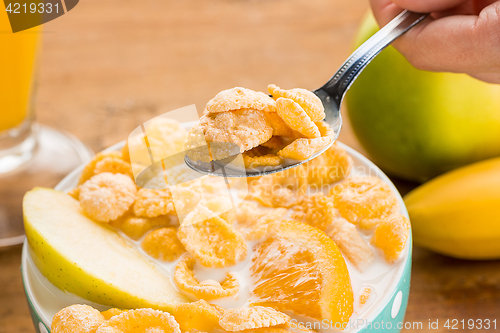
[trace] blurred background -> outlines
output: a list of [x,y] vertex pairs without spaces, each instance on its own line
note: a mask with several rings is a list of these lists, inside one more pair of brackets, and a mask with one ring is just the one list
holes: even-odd
[[[133,129],[156,115],[194,103],[200,112],[208,100],[221,90],[238,86],[264,91],[271,82],[285,88],[300,87],[308,89],[318,88],[331,77],[351,52],[358,27],[369,6],[367,0],[344,1],[340,0],[182,0],[83,0],[69,13],[44,25],[42,54],[40,58],[35,108],[39,122],[71,133],[96,152],[125,139]],[[405,321],[426,323],[430,320],[496,318],[500,306],[500,269],[496,261],[462,261],[415,248],[411,292]],[[0,332],[33,332],[19,272],[21,246],[0,250]],[[344,113],[345,124],[339,140],[364,154],[363,149],[355,138]],[[404,192],[414,184],[399,181],[398,186]]]

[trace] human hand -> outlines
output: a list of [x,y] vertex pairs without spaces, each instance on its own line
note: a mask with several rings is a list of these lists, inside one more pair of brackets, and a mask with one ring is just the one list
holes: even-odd
[[404,35],[392,43],[407,59],[415,68],[431,71],[466,73],[481,80],[494,83],[500,83],[500,1],[494,0],[369,0],[375,17],[381,27],[386,24],[404,9],[424,13],[431,13],[431,16],[410,30]]

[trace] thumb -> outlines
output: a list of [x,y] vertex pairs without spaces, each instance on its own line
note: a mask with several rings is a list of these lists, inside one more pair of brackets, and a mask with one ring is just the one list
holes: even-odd
[[469,2],[469,0],[438,0],[440,1],[432,0],[392,0],[394,4],[401,8],[404,8],[413,11],[421,13],[426,13],[439,12],[449,10],[460,5],[464,3]]

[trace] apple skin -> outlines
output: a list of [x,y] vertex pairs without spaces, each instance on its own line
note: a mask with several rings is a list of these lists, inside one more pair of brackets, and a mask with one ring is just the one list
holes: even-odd
[[[170,283],[169,278],[161,274],[134,249],[129,245],[114,231],[91,220],[82,214],[78,202],[67,194],[50,189],[36,188],[24,195],[23,206],[25,231],[30,248],[30,253],[36,266],[45,277],[58,288],[99,304],[120,308],[153,308],[170,312],[176,304],[187,302],[187,298],[177,292]],[[67,235],[74,245],[67,254],[60,251],[68,248],[61,245],[70,243],[59,240],[61,235],[56,233],[49,235],[47,231],[55,227],[45,227],[40,225],[40,221],[57,226],[69,225],[68,230],[74,229],[77,234]],[[105,280],[103,276],[117,276],[113,273],[120,273],[130,280],[130,284],[123,283],[124,278],[113,281]],[[146,297],[139,297],[127,286],[145,290],[154,290]],[[93,260],[78,261],[73,252],[78,253],[86,253],[85,258],[93,258]],[[149,287],[143,288],[138,285],[149,278],[155,288]],[[107,267],[111,273],[99,271],[95,267]],[[75,227],[77,222],[82,227]]]
[[[470,163],[500,155],[500,85],[484,83],[465,74],[445,73],[435,73],[415,69],[395,48],[389,46],[370,63],[354,83],[346,96],[347,111],[354,133],[373,161],[388,174],[413,181],[423,182],[445,172]],[[355,42],[357,47],[377,31],[378,27],[370,12],[362,24]]]

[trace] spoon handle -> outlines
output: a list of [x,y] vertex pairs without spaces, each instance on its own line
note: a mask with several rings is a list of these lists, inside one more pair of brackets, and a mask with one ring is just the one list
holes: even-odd
[[348,58],[333,77],[320,89],[325,91],[331,96],[335,97],[339,107],[343,96],[357,77],[371,60],[386,47],[392,42],[418,23],[426,18],[428,14],[417,13],[405,10],[386,25],[354,51],[352,55]]

